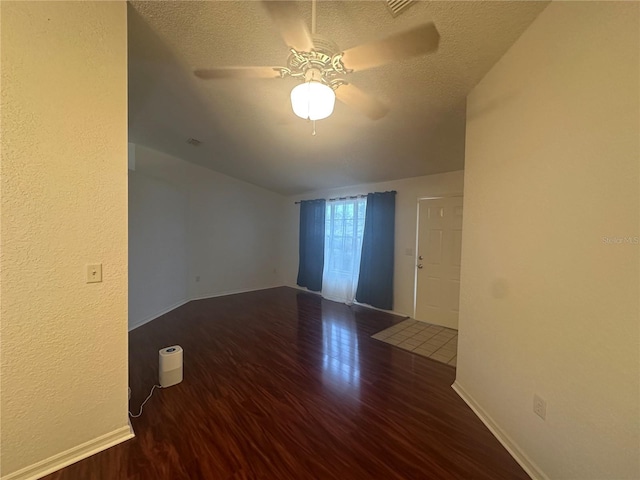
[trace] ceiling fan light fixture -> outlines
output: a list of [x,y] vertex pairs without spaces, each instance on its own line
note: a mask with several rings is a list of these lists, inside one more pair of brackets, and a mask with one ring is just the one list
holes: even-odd
[[317,71],[311,71],[305,77],[305,82],[293,88],[291,92],[291,102],[292,108],[295,114],[303,119],[316,120],[320,120],[326,118],[332,114],[334,108],[336,95],[332,88],[318,80]]

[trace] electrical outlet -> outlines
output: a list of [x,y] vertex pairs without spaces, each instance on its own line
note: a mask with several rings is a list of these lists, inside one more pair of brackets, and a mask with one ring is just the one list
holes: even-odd
[[534,394],[533,405],[533,412],[537,415],[544,420],[546,419],[546,401],[542,398],[540,397],[536,394]]

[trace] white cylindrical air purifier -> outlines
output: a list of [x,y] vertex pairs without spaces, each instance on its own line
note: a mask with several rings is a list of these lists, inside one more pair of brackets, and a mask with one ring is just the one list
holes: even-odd
[[159,382],[162,388],[166,388],[180,383],[183,379],[183,349],[179,345],[175,345],[159,350]]

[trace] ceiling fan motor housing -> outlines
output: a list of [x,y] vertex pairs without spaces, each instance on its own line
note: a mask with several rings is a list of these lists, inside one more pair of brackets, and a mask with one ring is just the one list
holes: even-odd
[[341,52],[339,48],[336,43],[329,39],[321,35],[317,34],[313,34],[312,39],[314,47],[314,51],[322,53],[330,57],[336,54]]
[[304,76],[304,82],[317,81],[315,82],[325,83],[323,77],[322,71],[318,68],[310,67],[305,71]]
[[337,77],[350,73],[350,70],[346,69],[341,61],[342,55],[337,45],[332,41],[320,35],[314,34],[313,37],[314,48],[310,51],[299,51],[291,48],[289,57],[287,63],[287,68],[281,71],[282,76],[290,76],[298,79],[303,82],[307,82],[311,80],[320,82],[329,86],[334,89],[347,82]]

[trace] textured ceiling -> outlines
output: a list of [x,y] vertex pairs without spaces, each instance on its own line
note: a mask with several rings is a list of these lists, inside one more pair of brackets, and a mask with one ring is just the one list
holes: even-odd
[[[318,1],[316,30],[344,49],[398,32],[427,21],[433,21],[442,36],[437,53],[351,74],[348,80],[392,107],[388,116],[375,122],[338,101],[333,116],[317,123],[317,135],[312,137],[310,124],[292,114],[288,94],[297,83],[293,79],[231,80],[201,80],[192,75],[193,69],[232,65],[285,65],[289,52],[260,2],[252,1],[164,2],[131,2],[129,12],[129,139],[283,194],[293,194],[316,189],[389,180],[462,169],[464,165],[465,97],[536,17],[548,2],[520,1],[459,1],[419,2],[394,19],[383,1]],[[311,3],[300,2],[300,12],[310,25]],[[185,143],[190,136],[203,142],[198,148]]]

